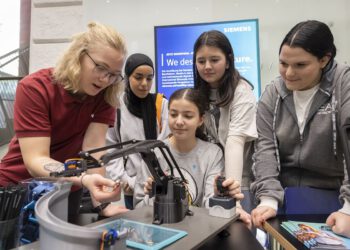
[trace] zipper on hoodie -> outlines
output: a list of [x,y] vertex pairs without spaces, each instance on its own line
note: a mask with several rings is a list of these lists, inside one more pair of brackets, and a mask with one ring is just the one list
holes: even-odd
[[299,144],[300,146],[298,156],[298,165],[299,169],[301,167],[300,164],[300,157],[302,149],[303,143],[303,134],[300,134],[299,132]]
[[302,146],[303,142],[303,134],[300,134],[299,139],[300,139],[300,143]]
[[303,169],[301,168],[300,161],[301,154],[303,143],[303,134],[300,134],[299,132],[299,144],[300,146],[298,156],[298,167],[299,167],[301,171],[299,171],[298,184],[296,185],[300,186],[302,176],[301,172],[302,174]]

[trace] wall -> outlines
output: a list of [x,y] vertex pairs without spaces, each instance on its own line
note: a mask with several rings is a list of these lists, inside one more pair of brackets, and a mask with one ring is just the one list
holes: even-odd
[[262,0],[138,0],[93,0],[75,1],[33,0],[33,3],[71,2],[76,4],[82,1],[80,5],[45,7],[32,9],[32,18],[31,71],[45,66],[54,64],[59,54],[66,46],[70,35],[78,31],[85,30],[86,24],[92,20],[111,25],[123,34],[128,43],[129,53],[140,52],[147,54],[154,60],[154,26],[178,24],[234,20],[258,18],[260,29],[260,55],[262,91],[266,84],[278,75],[278,50],[280,43],[288,30],[298,22],[309,19],[317,19],[326,23],[331,27],[338,50],[337,61],[350,63],[350,36],[348,31],[350,24],[350,1],[346,0]]
[[53,66],[61,54],[68,45],[72,34],[80,32],[84,29],[83,20],[83,0],[32,0],[31,26],[30,43],[30,50],[29,69],[30,73],[39,69]]
[[169,0],[107,0],[102,1],[94,0],[84,0],[84,21],[97,20],[112,25],[122,33],[128,41],[130,53],[137,52],[143,52],[154,58],[154,26],[165,25],[233,20],[258,18],[260,29],[260,54],[262,91],[266,84],[278,75],[278,52],[279,46],[285,34],[298,22],[309,19],[317,19],[330,25],[335,37],[335,41],[338,48],[339,55],[336,60],[350,62],[350,34],[346,32],[350,26],[350,1],[346,0],[271,0],[180,0],[173,1]]

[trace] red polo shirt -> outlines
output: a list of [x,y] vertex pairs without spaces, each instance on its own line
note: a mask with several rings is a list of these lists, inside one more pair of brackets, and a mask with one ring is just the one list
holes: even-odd
[[16,92],[16,98],[14,108],[14,123],[15,135],[12,139],[9,145],[9,151],[3,158],[0,164],[0,186],[5,186],[11,182],[14,183],[31,177],[24,165],[19,145],[18,138],[29,137],[50,137],[51,141],[50,150],[50,157],[58,161],[63,162],[67,159],[77,157],[78,152],[82,151],[82,145],[85,133],[90,123],[95,122],[107,124],[113,127],[115,116],[115,109],[104,101],[104,92],[99,93],[97,96],[89,96],[83,100],[77,98],[64,89],[62,84],[53,84],[52,69],[43,69],[26,77],[18,84]]

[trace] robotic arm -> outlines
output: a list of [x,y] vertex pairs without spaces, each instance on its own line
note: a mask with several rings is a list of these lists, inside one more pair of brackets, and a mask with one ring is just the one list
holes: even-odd
[[[59,177],[60,176],[78,176],[87,169],[101,167],[107,164],[110,160],[127,156],[131,154],[140,153],[153,177],[155,182],[152,188],[152,193],[149,197],[155,196],[154,207],[154,219],[153,223],[157,224],[166,223],[175,223],[180,221],[187,215],[193,214],[188,207],[189,207],[187,187],[186,186],[187,182],[169,149],[164,142],[157,140],[148,140],[142,141],[133,140],[116,144],[87,151],[82,151],[78,154],[81,158],[74,163],[70,160],[66,161],[64,170],[60,172],[55,172],[51,173],[51,176]],[[165,175],[160,165],[154,152],[157,147],[160,150],[170,169],[171,173],[170,175]],[[117,150],[105,154],[98,160],[92,157],[91,154],[113,148]],[[174,176],[174,165],[180,176],[180,178]]]

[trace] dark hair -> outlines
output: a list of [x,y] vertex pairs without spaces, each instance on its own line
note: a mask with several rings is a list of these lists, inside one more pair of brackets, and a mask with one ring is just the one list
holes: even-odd
[[[173,101],[176,100],[184,99],[194,104],[197,108],[200,116],[203,116],[207,110],[207,108],[204,101],[202,93],[199,90],[191,88],[182,88],[184,89],[179,89],[172,93],[172,94],[169,99],[168,105],[168,109],[170,109],[170,106]],[[203,129],[203,125],[199,127],[198,127],[196,131],[196,137],[197,137],[203,140],[207,140],[207,136],[204,134]]]
[[215,47],[220,49],[225,55],[226,60],[228,64],[228,67],[225,72],[218,89],[219,99],[216,104],[218,106],[223,106],[227,105],[232,102],[234,95],[235,90],[241,77],[239,73],[236,69],[234,63],[234,56],[233,49],[230,42],[226,36],[222,32],[215,30],[209,30],[211,31],[204,32],[198,37],[194,45],[193,54],[193,61],[194,83],[194,87],[199,90],[204,94],[207,106],[209,103],[209,97],[210,87],[208,83],[201,78],[198,72],[196,65],[196,56],[199,49],[203,46]]
[[[315,20],[308,20],[297,24],[291,29],[285,37],[282,42],[279,51],[280,55],[283,45],[287,45],[291,47],[299,47],[310,53],[319,59],[320,59],[330,53],[330,59],[328,63],[331,67],[336,55],[336,47],[334,44],[334,39],[331,31],[329,27],[325,23]],[[330,67],[324,67],[329,69]]]

